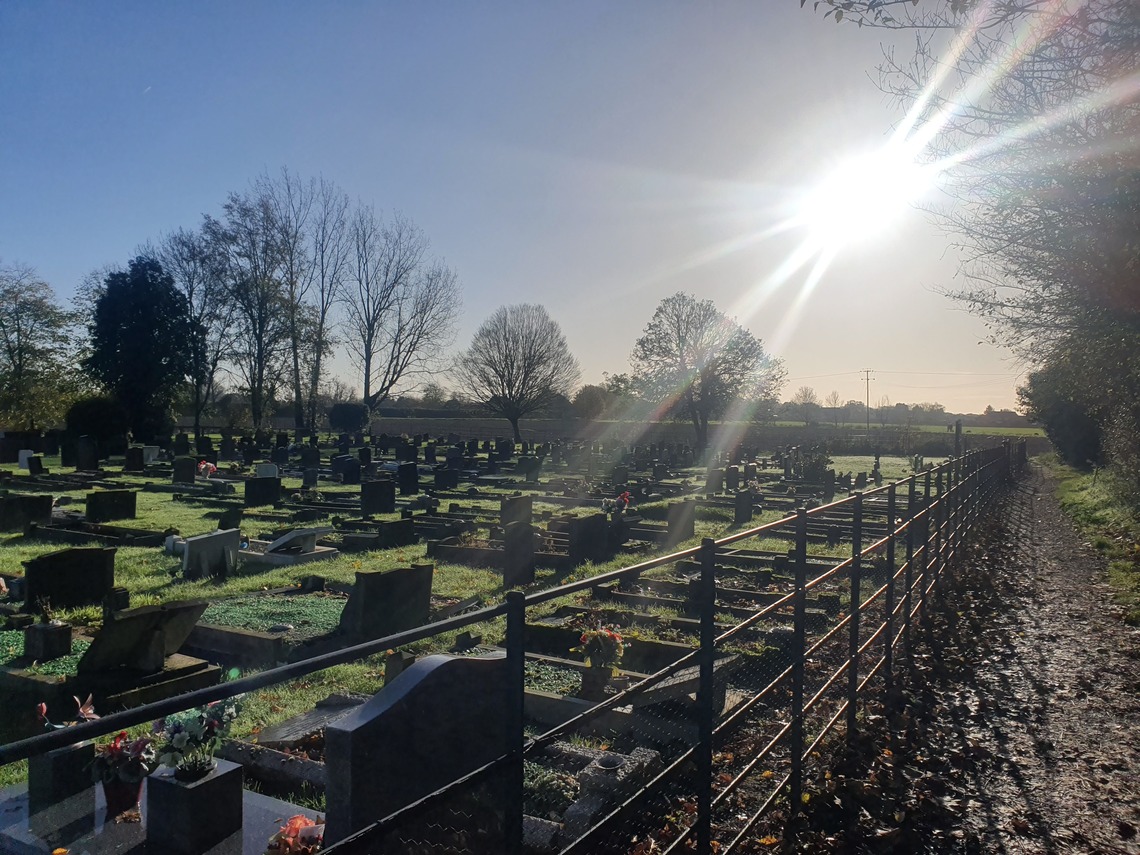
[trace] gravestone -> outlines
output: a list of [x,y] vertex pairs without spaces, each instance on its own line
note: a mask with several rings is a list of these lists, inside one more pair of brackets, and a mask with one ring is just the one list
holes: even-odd
[[43,465],[43,456],[35,455],[28,459],[28,469],[30,477],[38,477],[47,473],[47,472]]
[[409,518],[380,523],[377,527],[379,538],[377,548],[383,549],[411,545],[415,543],[417,539],[415,534],[414,521]]
[[307,468],[319,468],[321,461],[321,457],[319,448],[309,445],[304,445],[300,451],[300,458],[302,467]]
[[660,463],[655,463],[653,466],[652,476],[654,481],[660,482],[669,479],[669,468],[667,465]]
[[143,453],[143,459],[144,465],[149,465],[158,460],[162,450],[160,446],[154,445],[145,445],[142,447]]
[[114,586],[115,548],[87,547],[76,547],[45,554],[24,562],[24,612],[38,612],[40,599],[49,601],[53,609],[69,608],[100,604]]
[[258,477],[245,480],[244,507],[254,507],[275,504],[281,500],[281,479],[276,477]]
[[458,488],[459,479],[459,471],[445,466],[433,470],[434,482],[434,487],[441,490]]
[[20,449],[17,453],[17,464],[20,469],[29,470],[28,460],[36,453],[31,449]]
[[459,657],[432,655],[415,662],[367,702],[325,726],[326,797],[328,807],[324,843],[331,844],[417,800],[507,752],[505,721],[508,675],[505,656]]
[[77,674],[107,673],[122,670],[152,674],[162,671],[167,658],[175,654],[185,641],[210,603],[204,600],[170,602],[161,606],[147,606],[115,612],[113,620],[106,622],[78,663]]
[[448,467],[455,470],[462,470],[464,463],[464,453],[462,448],[457,447],[453,447],[448,449],[445,456],[445,460]]
[[610,479],[612,484],[615,488],[620,485],[624,485],[628,482],[629,476],[629,472],[627,467],[618,465],[612,469]]
[[437,461],[436,447],[435,443],[428,443],[424,448],[424,459],[425,463],[432,466],[436,465]]
[[52,521],[53,496],[45,494],[9,494],[0,496],[0,531],[24,531],[30,524],[43,525],[50,525]]
[[222,512],[219,519],[218,526],[218,530],[240,529],[243,515],[243,509],[239,507],[232,507]]
[[260,463],[255,466],[255,474],[257,478],[277,478],[279,475],[279,469],[277,464],[273,463]]
[[356,642],[381,638],[426,624],[430,618],[430,602],[434,564],[417,564],[388,571],[356,572],[354,586],[340,618],[340,628]]
[[361,482],[361,463],[358,459],[351,456],[346,455],[338,459],[342,461],[340,469],[340,473],[343,485],[359,485]]
[[533,520],[533,498],[529,495],[517,495],[515,496],[503,496],[500,500],[500,524],[504,527],[511,523],[516,522],[531,525]]
[[511,588],[532,583],[535,577],[535,561],[534,532],[531,525],[519,522],[513,522],[504,526],[503,537],[503,564],[502,568],[504,589]]
[[312,468],[306,468],[303,470],[302,487],[305,489],[314,489],[318,486],[319,480],[319,470],[314,467]]
[[680,543],[695,536],[695,500],[684,500],[668,506],[667,514],[668,538],[666,544],[666,549],[671,549]]
[[236,449],[234,438],[230,435],[222,435],[219,452],[224,458],[230,458],[235,455]]
[[719,468],[713,468],[708,471],[706,483],[705,492],[711,494],[715,494],[721,491],[723,483],[723,470]]
[[60,464],[64,467],[75,467],[78,459],[77,441],[68,435],[65,435],[61,441],[60,450]]
[[748,462],[744,468],[744,477],[747,482],[756,481],[758,476],[757,465],[755,462]]
[[196,438],[195,444],[196,454],[200,457],[216,453],[211,436],[206,435],[201,435]]
[[363,446],[358,449],[357,456],[359,462],[362,467],[365,467],[372,463],[373,459],[371,447]]
[[173,463],[173,468],[172,483],[194,483],[197,475],[197,462],[193,457],[177,457]]
[[190,445],[188,435],[183,432],[179,432],[174,438],[173,451],[176,456],[184,456],[190,454]]
[[136,518],[137,492],[130,490],[102,490],[87,494],[86,501],[85,515],[88,522],[99,523],[122,519],[132,519]]
[[740,469],[736,466],[728,466],[725,471],[725,488],[727,492],[734,493],[740,488]]
[[289,465],[289,448],[277,446],[272,449],[270,456],[271,464],[279,467],[283,467]]
[[126,450],[125,457],[124,472],[141,472],[145,471],[145,465],[144,452],[142,446],[131,446]]
[[396,509],[396,483],[388,478],[374,481],[362,482],[361,487],[361,511],[364,516],[393,513]]
[[225,579],[236,567],[236,558],[240,545],[240,531],[235,527],[227,530],[223,530],[187,538],[183,544],[182,563],[183,578],[187,580],[195,580],[203,578],[214,578]]
[[397,480],[400,492],[400,495],[415,495],[419,493],[419,482],[418,467],[416,463],[412,462],[404,462],[399,464],[397,471]]
[[87,436],[80,436],[76,443],[76,469],[80,471],[96,471],[100,468],[99,463],[98,444],[94,438]]
[[753,514],[752,493],[746,489],[735,493],[734,502],[734,523],[738,525],[746,524],[752,521]]
[[570,562],[575,565],[588,561],[599,563],[606,561],[610,556],[608,533],[608,519],[602,512],[581,517],[572,517],[567,520],[566,527]]
[[275,442],[274,444],[276,448],[287,448],[290,444],[289,434],[286,432],[278,432],[275,437]]

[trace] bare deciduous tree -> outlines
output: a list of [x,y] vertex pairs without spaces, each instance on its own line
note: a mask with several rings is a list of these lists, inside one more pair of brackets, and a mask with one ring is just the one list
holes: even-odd
[[837,390],[833,390],[825,399],[825,404],[831,411],[833,416],[834,426],[838,427],[840,416],[840,412],[842,405],[842,399]]
[[351,226],[352,261],[346,291],[346,343],[362,372],[365,404],[371,409],[390,396],[399,384],[426,371],[438,358],[437,349],[449,338],[460,304],[460,295],[456,273],[441,263],[428,259],[428,239],[414,223],[398,215],[383,224],[370,206],[359,206]]
[[571,353],[560,327],[540,305],[520,304],[500,308],[479,327],[468,350],[460,355],[456,370],[465,390],[478,402],[510,422],[515,440],[520,441],[519,419],[542,410],[561,396],[567,396],[580,376],[577,360]]

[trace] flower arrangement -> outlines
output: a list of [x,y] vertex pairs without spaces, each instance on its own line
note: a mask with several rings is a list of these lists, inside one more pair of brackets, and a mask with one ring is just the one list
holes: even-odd
[[77,705],[77,711],[73,720],[57,724],[52,722],[47,716],[48,708],[46,703],[42,702],[36,705],[37,718],[47,730],[61,729],[85,721],[96,720],[100,718],[95,712],[93,704],[93,697],[90,693],[86,701],[80,701],[78,697],[72,696]]
[[214,755],[228,735],[230,727],[240,711],[240,700],[229,699],[166,717],[155,724],[155,730],[162,733],[158,756],[161,764],[175,769],[175,777],[184,780],[195,780],[208,774],[216,765]]
[[295,815],[270,839],[264,855],[277,855],[277,853],[290,853],[290,855],[310,855],[319,851],[323,843],[324,823],[320,817],[315,821],[303,815]]
[[129,738],[126,732],[122,731],[108,743],[96,746],[94,760],[91,767],[93,780],[105,783],[111,783],[118,781],[133,783],[139,782],[153,771],[156,765],[156,754],[153,740],[145,737]]
[[601,506],[603,511],[608,513],[613,512],[621,513],[631,506],[633,502],[631,493],[626,491],[612,499],[604,499]]
[[580,644],[571,651],[584,654],[587,664],[592,668],[607,668],[613,671],[620,661],[624,652],[624,644],[622,636],[615,630],[604,627],[584,631],[580,638]]

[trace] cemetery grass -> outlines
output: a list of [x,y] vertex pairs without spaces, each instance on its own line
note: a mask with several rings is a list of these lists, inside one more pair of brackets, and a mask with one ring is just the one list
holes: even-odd
[[1111,475],[1078,470],[1059,461],[1056,455],[1045,455],[1035,459],[1056,482],[1058,498],[1063,509],[1089,543],[1107,562],[1108,583],[1114,591],[1113,603],[1125,622],[1133,626],[1140,626],[1140,517],[1135,509],[1129,508],[1112,490]]

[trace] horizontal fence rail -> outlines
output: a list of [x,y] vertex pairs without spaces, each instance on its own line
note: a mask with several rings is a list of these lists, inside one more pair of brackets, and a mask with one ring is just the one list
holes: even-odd
[[[975,452],[924,472],[771,522],[606,573],[533,593],[509,592],[502,603],[382,638],[0,746],[0,765],[146,723],[180,711],[251,692],[478,624],[506,618],[504,642],[509,678],[503,721],[507,750],[429,794],[333,843],[327,850],[345,853],[413,849],[431,835],[468,840],[463,822],[484,791],[497,806],[487,851],[535,851],[534,834],[551,827],[524,815],[525,769],[557,767],[550,754],[617,717],[629,725],[622,744],[658,746],[637,756],[650,757],[636,782],[613,790],[607,803],[579,828],[568,821],[538,850],[571,853],[622,851],[652,834],[661,852],[729,853],[743,850],[778,803],[793,817],[808,794],[813,757],[830,740],[856,738],[862,699],[875,681],[890,689],[898,669],[909,663],[916,628],[990,506],[1026,464],[1024,442]],[[700,571],[687,577],[699,620],[694,621],[695,648],[543,732],[527,731],[524,713],[526,610],[571,595],[653,580],[658,571],[676,571],[679,561]],[[744,614],[717,606],[725,569],[752,557],[739,555],[743,546],[775,535],[791,538],[785,566],[788,584],[770,594],[770,601]],[[843,524],[850,535],[850,556],[811,560],[808,526],[819,520]],[[669,696],[692,707],[677,719],[656,712],[650,701],[679,682],[687,689]],[[831,624],[820,627],[820,602],[832,607]],[[755,653],[757,637],[780,643]]]

